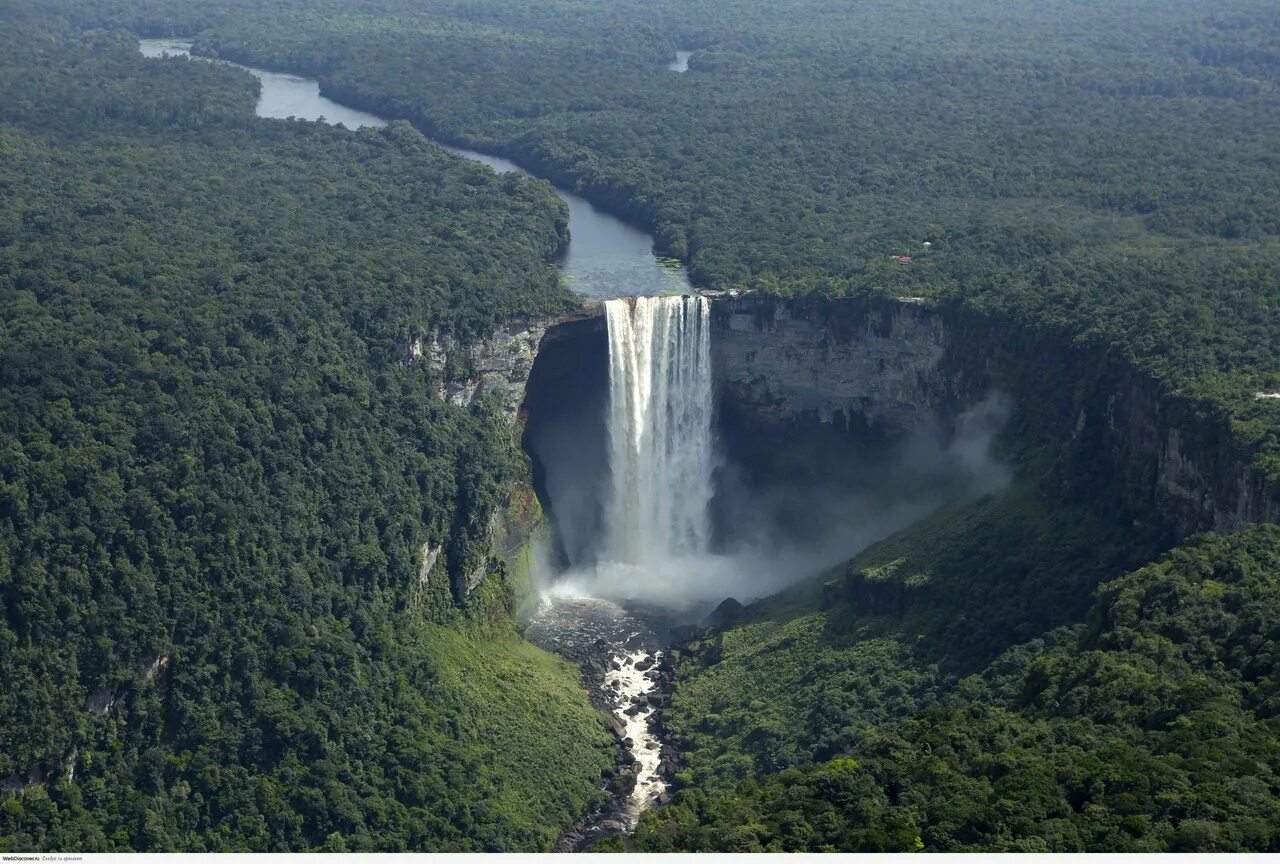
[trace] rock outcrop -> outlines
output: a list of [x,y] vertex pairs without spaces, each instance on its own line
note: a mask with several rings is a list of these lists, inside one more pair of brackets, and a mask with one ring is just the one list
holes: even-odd
[[[449,333],[433,332],[413,338],[407,345],[405,363],[422,367],[436,384],[440,399],[466,409],[492,394],[512,430],[518,429],[534,362],[547,339],[554,339],[562,327],[602,318],[602,309],[597,305],[564,315],[508,320],[481,338],[461,339]],[[462,604],[483,581],[490,568],[490,558],[510,558],[528,538],[538,517],[536,507],[531,509],[532,491],[526,488],[513,488],[489,515],[479,545],[489,552],[472,556],[466,562],[451,560],[443,547],[426,541],[421,548],[417,590],[425,588],[437,568],[448,571],[454,600]]]
[[427,585],[430,579],[430,575],[436,564],[443,550],[442,546],[433,546],[429,541],[423,543],[420,551],[421,561],[419,572],[419,584],[423,586]]
[[439,396],[458,407],[471,407],[484,393],[497,392],[504,416],[514,424],[524,395],[525,385],[540,343],[550,322],[546,318],[506,321],[485,338],[463,341],[449,334],[435,333],[413,340],[409,347],[409,360],[423,362],[439,382]]
[[1167,520],[1178,537],[1201,530],[1235,531],[1249,522],[1280,521],[1280,489],[1249,465],[1248,455],[1235,449],[1227,423],[1185,399],[1162,393],[1157,381],[1121,359],[963,309],[932,307],[917,300],[802,300],[748,295],[712,301],[712,357],[719,385],[738,407],[765,423],[789,422],[806,417],[899,433],[931,423],[943,426],[994,389],[1010,395],[1020,412],[1020,424],[1029,434],[1102,458],[1129,503]]
[[599,317],[602,313],[599,307],[586,306],[581,312],[552,317],[514,319],[503,323],[483,338],[463,340],[446,333],[435,332],[412,340],[408,348],[408,362],[423,363],[439,383],[438,391],[440,398],[460,407],[471,407],[487,393],[496,393],[504,416],[514,426],[519,414],[535,359],[548,332],[559,325],[582,319]]
[[731,391],[736,398],[751,405],[755,415],[778,422],[807,412],[823,422],[844,421],[856,416],[873,425],[882,425],[901,431],[923,426],[948,404],[949,385],[942,361],[951,336],[943,318],[916,304],[902,303],[871,310],[840,303],[785,302],[752,296],[714,301],[711,349],[717,383]]

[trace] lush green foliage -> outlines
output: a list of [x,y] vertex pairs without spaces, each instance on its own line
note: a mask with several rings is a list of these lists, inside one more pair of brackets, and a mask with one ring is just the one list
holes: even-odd
[[[262,123],[251,118],[252,80],[234,70],[184,61],[143,63],[121,25],[149,35],[193,34],[204,51],[321,76],[330,92],[455,140],[514,156],[653,228],[663,249],[686,259],[698,284],[794,294],[889,293],[958,304],[1125,359],[1231,424],[1230,448],[1280,478],[1280,402],[1254,393],[1280,391],[1280,202],[1277,19],[1267,0],[937,4],[795,0],[782,16],[769,4],[622,0],[310,0],[306,3],[173,0],[0,0],[0,688],[0,780],[0,841],[6,849],[542,848],[584,806],[609,753],[569,669],[513,639],[502,564],[486,561],[485,525],[521,461],[490,408],[451,409],[406,346],[430,327],[477,334],[505,316],[562,309],[567,299],[545,262],[564,236],[564,211],[544,184],[494,175],[445,156],[405,124],[355,134],[306,123]],[[1275,527],[1197,541],[1092,593],[1097,584],[1141,564],[1162,541],[1098,499],[1046,504],[1027,488],[935,519],[870,551],[822,592],[780,597],[685,660],[670,723],[692,752],[676,805],[647,818],[636,840],[649,849],[1278,849],[1280,832],[1275,655],[1280,538]],[[666,73],[662,63],[678,47],[697,49],[689,74]],[[424,588],[417,573],[423,542],[445,549]],[[463,578],[479,566],[491,577],[468,598]]]
[[[1280,478],[1280,400],[1258,400],[1254,393],[1280,391],[1280,173],[1274,169],[1274,141],[1280,138],[1280,23],[1269,0],[1034,3],[994,0],[937,6],[909,0],[799,0],[779,5],[676,0],[583,3],[572,0],[354,0],[291,4],[81,0],[73,4],[84,21],[123,21],[153,33],[195,33],[204,49],[274,67],[312,71],[344,99],[406,117],[437,135],[511,155],[651,226],[664,250],[687,260],[695,283],[789,293],[885,292],[966,303],[1132,360],[1183,397],[1205,401],[1231,425],[1235,445]],[[676,48],[696,49],[687,74],[668,73],[664,65]],[[916,256],[907,268],[888,259],[897,252]]]
[[746,778],[837,756],[857,742],[866,729],[909,714],[936,701],[964,676],[982,670],[1008,648],[1085,617],[1093,589],[1104,580],[1150,559],[1154,547],[1140,543],[1136,533],[1117,531],[1085,508],[1047,507],[1035,490],[1021,485],[998,498],[946,509],[867,550],[827,583],[805,584],[753,606],[752,622],[722,633],[681,664],[675,712],[668,724],[693,745],[688,780],[701,788],[721,788]]
[[[506,315],[563,309],[570,300],[545,263],[563,236],[565,211],[545,184],[492,174],[441,152],[405,124],[357,134],[316,124],[254,120],[252,77],[208,63],[142,60],[129,34],[70,31],[20,3],[0,9],[0,505],[0,849],[42,849],[545,848],[587,803],[612,751],[570,668],[515,639],[501,564],[486,561],[488,516],[523,466],[509,430],[492,409],[459,410],[441,402],[430,370],[408,360],[408,340],[430,328],[481,331]],[[418,579],[422,548],[428,542],[445,549],[425,588]],[[481,591],[464,599],[463,574],[480,566],[491,574]]]
[[[936,651],[964,654],[964,646],[945,644],[951,621],[930,629],[927,615],[871,616],[853,600],[786,621],[785,604],[766,604],[757,614],[785,619],[757,621],[729,631],[682,667],[673,725],[694,747],[676,804],[647,817],[635,839],[641,849],[792,850],[1012,850],[1099,851],[1280,849],[1280,693],[1276,677],[1280,611],[1280,527],[1263,525],[1230,537],[1195,538],[1160,561],[1100,587],[1085,624],[1059,628],[1013,648],[954,686],[927,663]],[[981,629],[977,616],[992,596],[978,569],[933,572],[933,582],[978,580],[972,600],[950,609],[951,618]],[[862,563],[883,576],[883,555],[903,551],[876,549]],[[939,687],[951,691],[928,707],[919,708]],[[885,720],[893,709],[904,719]]]

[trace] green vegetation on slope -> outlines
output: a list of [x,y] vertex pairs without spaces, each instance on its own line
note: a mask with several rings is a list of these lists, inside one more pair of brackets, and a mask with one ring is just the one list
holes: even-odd
[[[311,123],[254,120],[252,77],[203,62],[143,60],[128,33],[76,32],[14,2],[0,10],[0,447],[0,846],[3,850],[543,849],[588,804],[613,752],[570,667],[518,641],[507,613],[512,594],[499,563],[486,561],[489,514],[524,468],[505,423],[490,406],[461,410],[442,403],[429,370],[407,360],[409,339],[434,327],[474,333],[511,314],[557,311],[572,302],[545,263],[563,237],[565,210],[545,184],[491,173],[442,152],[404,124],[354,133]],[[420,549],[428,542],[445,550],[424,588],[419,581]],[[485,566],[490,578],[468,598],[462,575]]]
[[[403,125],[363,134],[250,119],[251,80],[232,70],[183,61],[143,64],[126,35],[92,27],[195,35],[202,50],[321,76],[330,92],[457,140],[513,155],[650,226],[701,284],[814,296],[868,293],[921,296],[988,311],[1037,339],[1046,330],[1154,374],[1167,392],[1205,404],[1230,422],[1228,448],[1280,478],[1280,401],[1253,398],[1280,389],[1276,18],[1265,0],[1034,4],[995,0],[928,8],[903,0],[761,4],[459,0],[314,0],[303,5],[226,0],[52,0],[40,14],[66,13],[70,26],[41,28],[12,0],[0,8],[0,281],[0,394],[5,438],[0,460],[0,779],[27,787],[0,793],[0,835],[8,848],[541,848],[583,807],[608,755],[568,669],[513,641],[506,616],[512,593],[495,562],[479,595],[466,598],[461,577],[485,562],[484,526],[520,460],[488,407],[463,412],[440,403],[427,371],[405,362],[408,340],[431,326],[478,333],[503,316],[561,308],[567,299],[543,264],[563,236],[564,212],[544,185],[459,165]],[[676,805],[647,818],[636,840],[645,849],[1277,849],[1276,528],[1199,540],[1093,594],[1097,584],[1140,566],[1161,543],[1099,495],[1050,504],[1023,488],[966,512],[949,512],[870,551],[831,584],[820,612],[799,595],[778,599],[686,661],[670,723],[692,752]],[[425,589],[415,586],[422,542],[446,550]],[[675,47],[698,49],[687,75],[662,69]]]
[[1102,580],[1148,561],[1156,548],[1131,533],[1120,531],[1084,507],[1052,507],[1022,483],[998,498],[946,508],[907,530],[871,547],[825,584],[802,585],[752,606],[749,620],[714,637],[679,666],[680,684],[669,726],[691,744],[689,780],[702,787],[725,787],[745,778],[838,756],[872,726],[908,715],[949,691],[959,678],[983,669],[1008,648],[1085,617],[1093,590]]
[[[1035,587],[986,582],[979,564],[953,571],[931,549],[932,532],[906,533],[860,559],[855,584],[886,577],[883,559],[918,543],[918,558],[933,561],[932,582],[977,583],[971,600],[950,605],[909,604],[905,615],[871,612],[876,600],[864,591],[840,595],[823,612],[803,612],[783,599],[756,607],[757,620],[726,631],[679,666],[680,686],[668,723],[692,751],[675,804],[646,817],[635,837],[640,850],[806,851],[981,850],[1121,851],[1280,850],[1280,693],[1276,678],[1280,609],[1280,527],[1259,525],[1231,537],[1198,537],[1144,568],[1100,587],[1082,624],[1063,626],[1011,648],[958,681],[940,671],[964,658],[967,646],[946,641],[959,624],[981,630],[984,605],[1000,591],[1035,601]],[[1046,558],[1043,577],[1070,578],[1070,558]],[[967,545],[961,532],[951,542]]]
[[[1280,400],[1254,398],[1257,392],[1280,392],[1280,181],[1272,143],[1280,137],[1280,23],[1269,0],[1030,3],[1001,0],[939,5],[907,0],[794,0],[785,4],[629,0],[589,3],[572,0],[320,0],[302,5],[226,0],[216,4],[151,0],[65,0],[82,22],[122,22],[149,33],[193,33],[203,48],[272,67],[311,71],[341,98],[410,119],[437,135],[509,154],[653,228],[663,250],[687,260],[695,283],[789,294],[893,293],[962,303],[1131,361],[1160,379],[1166,392],[1203,403],[1227,422],[1238,456],[1280,479]],[[695,48],[689,73],[675,75],[664,68],[675,48]],[[890,261],[891,254],[914,255],[909,267]]]

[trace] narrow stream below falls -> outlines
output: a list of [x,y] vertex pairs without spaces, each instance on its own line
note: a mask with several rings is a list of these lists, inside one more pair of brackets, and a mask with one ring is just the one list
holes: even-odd
[[663,799],[671,776],[679,768],[679,757],[661,729],[660,710],[671,698],[672,675],[667,656],[675,624],[664,609],[588,597],[547,596],[529,622],[525,638],[579,664],[594,705],[609,713],[624,752],[614,783],[615,800],[609,808],[584,820],[563,839],[565,849],[577,849],[599,836],[631,830],[644,810]]

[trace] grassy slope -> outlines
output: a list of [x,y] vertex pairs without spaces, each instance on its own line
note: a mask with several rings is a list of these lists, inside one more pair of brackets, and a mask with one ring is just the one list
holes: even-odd
[[612,765],[611,741],[602,717],[581,697],[577,667],[531,645],[509,628],[483,634],[468,634],[447,626],[423,624],[419,646],[439,666],[438,690],[422,697],[421,710],[447,715],[451,739],[446,746],[474,754],[462,773],[448,778],[451,785],[466,786],[472,800],[471,817],[477,822],[499,825],[505,840],[490,849],[547,849],[565,826],[579,817],[593,797],[583,778],[598,777]]

